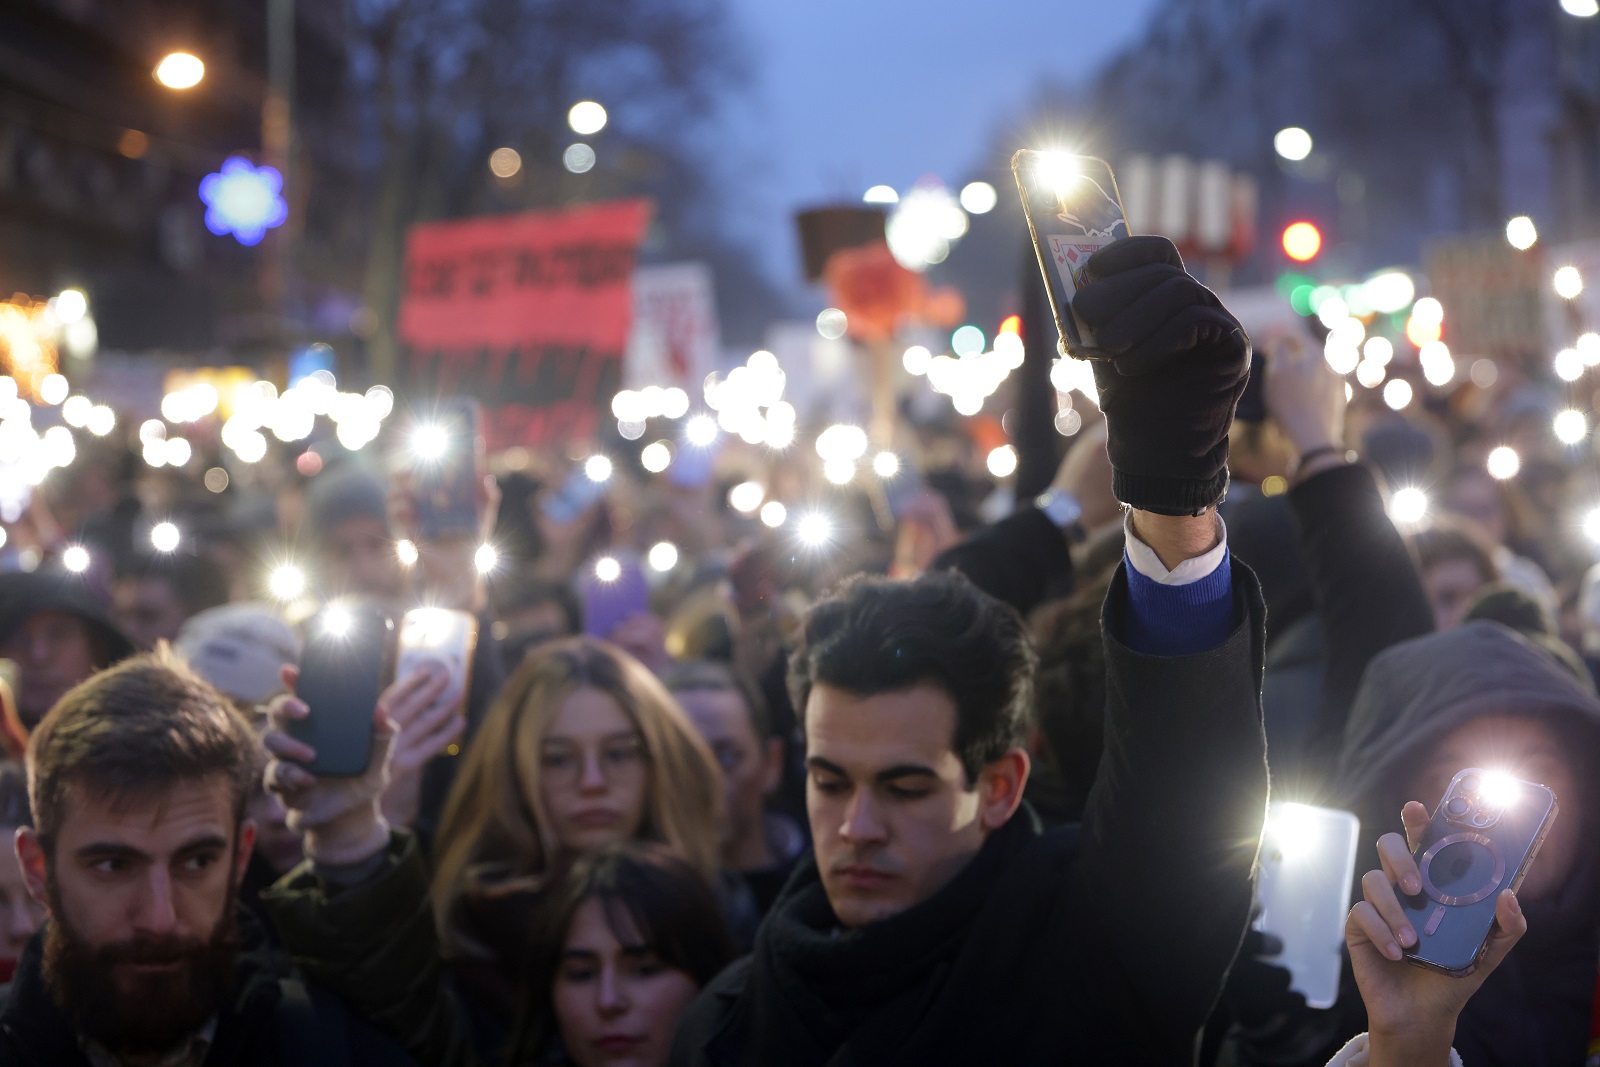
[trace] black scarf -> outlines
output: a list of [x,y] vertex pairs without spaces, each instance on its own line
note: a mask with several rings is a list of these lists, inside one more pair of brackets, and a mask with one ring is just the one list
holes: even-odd
[[766,920],[757,939],[747,996],[750,1015],[744,1054],[746,1061],[775,1067],[833,1062],[868,1063],[886,1063],[916,1028],[958,954],[1001,869],[1040,832],[1036,817],[1026,806],[1002,828],[990,835],[974,859],[934,896],[888,919],[855,929],[842,929],[827,899],[814,858],[808,857]]

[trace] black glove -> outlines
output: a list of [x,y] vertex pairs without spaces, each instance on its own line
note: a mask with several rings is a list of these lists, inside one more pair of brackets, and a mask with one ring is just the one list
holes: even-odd
[[1186,273],[1176,247],[1163,236],[1136,236],[1119,240],[1097,251],[1086,264],[1091,281],[1074,296],[1073,309],[1112,361],[1093,364],[1100,405],[1106,416],[1115,497],[1134,508],[1167,515],[1195,515],[1221,502],[1228,484],[1228,431],[1249,373],[1251,346],[1243,328],[1212,292]]

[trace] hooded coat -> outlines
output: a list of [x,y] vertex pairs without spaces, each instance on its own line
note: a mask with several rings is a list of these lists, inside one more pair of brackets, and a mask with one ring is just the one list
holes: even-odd
[[[1456,629],[1398,644],[1372,661],[1351,713],[1337,775],[1337,792],[1361,819],[1363,847],[1357,866],[1359,873],[1379,866],[1374,843],[1384,832],[1400,831],[1399,810],[1408,799],[1434,804],[1438,798],[1408,797],[1408,781],[1435,745],[1460,726],[1491,715],[1534,716],[1552,726],[1568,749],[1580,782],[1590,781],[1591,768],[1600,767],[1600,703],[1593,691],[1545,651],[1499,622],[1472,621]],[[1584,819],[1587,852],[1579,857],[1572,875],[1554,897],[1524,903],[1530,932],[1465,1007],[1454,1042],[1467,1067],[1574,1067],[1585,1062],[1600,956],[1600,848],[1593,844],[1600,806],[1592,789],[1581,797],[1560,797],[1560,819]],[[1365,1027],[1358,995],[1348,989],[1345,1036]]]

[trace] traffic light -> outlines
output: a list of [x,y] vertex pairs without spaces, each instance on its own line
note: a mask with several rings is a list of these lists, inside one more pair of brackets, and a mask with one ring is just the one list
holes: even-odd
[[1290,223],[1283,231],[1281,241],[1284,252],[1291,259],[1297,262],[1308,262],[1317,256],[1322,246],[1322,236],[1317,226],[1308,221],[1301,220]]

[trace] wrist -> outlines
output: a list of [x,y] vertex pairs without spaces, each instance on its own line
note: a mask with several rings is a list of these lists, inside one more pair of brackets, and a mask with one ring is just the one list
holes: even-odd
[[1454,1021],[1448,1026],[1430,1025],[1387,1029],[1383,1028],[1369,1028],[1368,1067],[1421,1067],[1449,1064],[1454,1033]]
[[389,822],[374,805],[330,823],[305,832],[303,842],[306,858],[324,866],[342,866],[361,863],[382,851],[388,846],[391,830]]
[[1171,570],[1184,561],[1204,555],[1219,544],[1222,536],[1221,526],[1214,509],[1208,509],[1198,516],[1174,516],[1134,509],[1130,514],[1134,535],[1153,551],[1164,566]]

